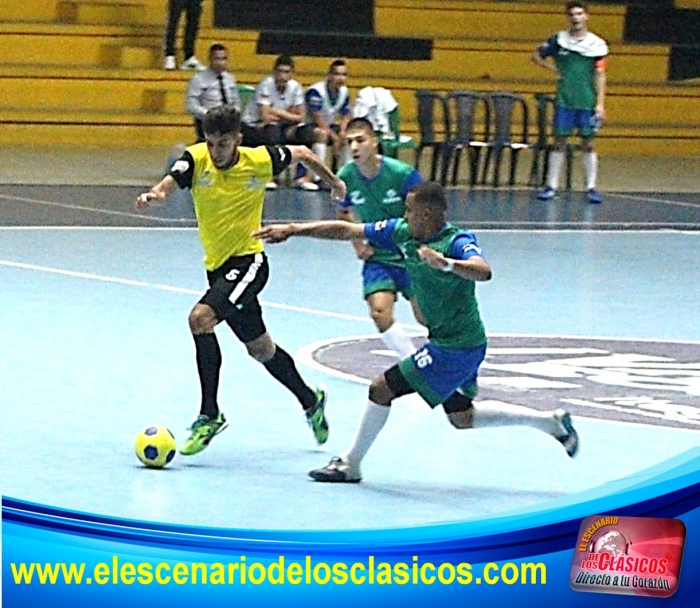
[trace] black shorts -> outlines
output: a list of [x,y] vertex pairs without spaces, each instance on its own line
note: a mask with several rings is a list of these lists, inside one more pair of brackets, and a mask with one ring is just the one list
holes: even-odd
[[266,284],[269,276],[269,266],[265,253],[259,253],[229,258],[221,267],[206,273],[210,288],[199,301],[210,306],[215,312],[218,319],[225,321],[231,328],[235,335],[244,343],[248,343],[260,337],[267,331],[262,318],[262,310],[257,297]]

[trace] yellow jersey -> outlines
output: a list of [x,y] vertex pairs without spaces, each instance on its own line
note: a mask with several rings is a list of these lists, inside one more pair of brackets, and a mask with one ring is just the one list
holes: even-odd
[[269,149],[263,146],[255,148],[238,147],[239,158],[235,165],[227,169],[216,169],[209,154],[206,143],[199,143],[187,148],[184,159],[188,152],[194,161],[190,183],[183,184],[178,178],[179,185],[191,188],[198,225],[200,239],[205,253],[204,263],[207,270],[215,270],[231,257],[263,252],[263,241],[251,237],[252,232],[260,228],[266,184],[273,177],[273,164]]

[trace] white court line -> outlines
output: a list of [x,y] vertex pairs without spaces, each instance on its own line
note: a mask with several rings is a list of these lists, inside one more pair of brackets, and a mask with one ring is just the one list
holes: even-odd
[[[0,193],[0,198],[43,205],[112,215],[135,218],[146,220],[150,219],[159,222],[195,223],[195,219],[183,218],[170,219],[150,216],[145,216],[141,214],[100,209],[84,206],[32,198],[7,195]],[[691,203],[683,201],[670,200],[646,196],[617,193],[604,193],[608,197],[627,198],[632,200],[661,203],[667,205],[700,208],[700,203]],[[645,225],[641,223],[610,222],[598,224],[602,226],[609,225]],[[522,225],[539,224],[543,222],[507,222],[511,224]],[[572,224],[576,222],[553,222],[552,226]],[[677,224],[677,225],[690,226],[695,225],[690,223]],[[286,223],[285,219],[275,221]],[[523,190],[530,190],[530,188],[523,188]]]
[[646,196],[615,193],[605,193],[604,196],[609,197],[625,198],[638,201],[660,203],[669,205],[689,207],[700,208],[700,203],[695,203],[691,202],[670,200]]
[[[150,288],[179,293],[195,295],[202,295],[204,290],[196,290],[163,284],[157,284],[134,280],[83,272],[4,260],[0,260],[0,266],[4,266],[67,276],[83,279],[95,280],[132,286]],[[341,313],[330,312],[290,305],[260,301],[262,305],[272,308],[329,317],[366,323],[374,323],[369,317],[362,317]],[[407,328],[421,329],[416,325],[401,325]]]
[[[161,284],[157,284],[121,278],[23,263],[0,260],[0,265],[10,267],[62,275],[91,280],[96,280],[139,287],[144,287],[185,294],[200,295],[202,291]],[[301,347],[295,354],[305,365],[326,374],[365,385],[370,384],[368,380],[354,375],[329,368],[315,361],[311,355],[314,350],[340,342],[359,339],[376,339],[376,334],[357,336],[347,336],[319,341]],[[581,340],[609,340],[638,341],[698,344],[696,341],[603,337],[505,333],[507,334],[488,334],[494,337],[571,338]],[[367,323],[374,323],[370,318],[275,303],[261,302],[262,305],[278,309]],[[657,430],[688,431],[675,427],[662,427],[635,422],[605,420],[577,415],[577,417],[609,424],[644,426]],[[424,332],[422,325],[400,324],[404,328]]]
[[10,200],[21,202],[25,202],[47,206],[91,212],[101,214],[133,218],[137,218],[141,220],[148,221],[183,223],[183,222],[195,224],[195,220],[186,218],[176,218],[172,219],[149,216],[142,214],[94,208],[86,206],[66,203],[61,203],[36,199],[0,194],[0,198]]
[[[633,223],[628,225],[650,226],[646,229],[557,229],[557,230],[537,228],[478,228],[479,232],[511,234],[518,233],[555,235],[560,234],[648,234],[690,235],[699,236],[700,230],[680,230],[672,228],[657,228],[653,225],[638,223]],[[193,231],[198,230],[193,220],[180,220],[193,222],[192,227],[172,226],[36,226],[0,226],[0,231],[94,231]],[[297,218],[288,220],[269,220],[263,221],[263,225],[282,223],[300,222]],[[464,221],[453,221],[455,225],[479,226],[480,222],[472,223]],[[700,224],[672,224],[679,226],[699,226]],[[498,223],[502,225],[507,222],[486,222],[486,224]],[[514,222],[513,225],[522,225],[526,222]],[[540,225],[544,222],[535,222],[534,224]],[[625,225],[620,222],[615,225]],[[179,221],[177,220],[162,220],[166,221]],[[612,224],[601,224],[603,226]]]
[[[163,284],[157,284],[96,274],[5,260],[0,260],[0,266],[4,266],[50,273],[73,277],[156,289],[173,292],[194,295],[201,295],[203,290],[196,290]],[[617,341],[650,342],[658,342],[680,344],[700,344],[698,340],[679,340],[660,338],[635,338],[611,336],[594,336],[559,334],[498,333],[490,333],[489,335],[495,337],[552,338],[580,340]],[[311,314],[367,323],[373,322],[370,318],[291,305],[268,302],[260,302],[266,306],[279,309]],[[417,330],[417,335],[425,335],[425,327],[415,324],[401,324],[402,328]],[[356,339],[358,337],[345,337],[344,340]],[[337,339],[333,339],[328,342],[333,342]]]

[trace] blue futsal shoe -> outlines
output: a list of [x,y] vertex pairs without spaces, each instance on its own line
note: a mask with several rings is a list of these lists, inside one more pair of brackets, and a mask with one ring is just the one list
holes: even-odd
[[588,202],[594,204],[598,204],[602,203],[602,197],[600,193],[594,188],[590,188],[587,192],[587,196]]
[[556,190],[549,186],[546,186],[538,195],[537,199],[541,201],[545,201],[552,200],[556,195]]

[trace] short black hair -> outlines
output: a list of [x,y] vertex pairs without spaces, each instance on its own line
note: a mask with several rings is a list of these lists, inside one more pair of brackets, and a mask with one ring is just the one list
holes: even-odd
[[329,69],[329,73],[333,72],[334,68],[339,67],[346,67],[346,64],[345,60],[341,59],[335,59],[330,65]]
[[220,43],[215,43],[210,46],[209,53],[210,58],[215,52],[219,51],[223,51],[228,52],[227,47],[224,45]]
[[294,61],[292,57],[286,54],[282,54],[277,57],[274,64],[273,69],[277,69],[280,65],[289,66],[294,71]]
[[366,131],[373,135],[376,135],[374,127],[370,120],[364,117],[357,117],[351,119],[347,124],[345,130],[347,133],[351,130],[357,129],[361,129]]
[[423,207],[436,209],[443,212],[447,211],[447,200],[444,187],[439,182],[425,182],[412,188],[409,192],[414,194],[416,203]]
[[239,111],[231,106],[225,106],[221,105],[210,109],[206,114],[202,122],[202,127],[205,134],[210,134],[215,133],[226,134],[230,133],[236,135],[240,134],[241,122],[241,116]]
[[589,12],[589,8],[587,3],[581,0],[569,0],[565,6],[567,15],[573,8],[581,8],[587,13]]

